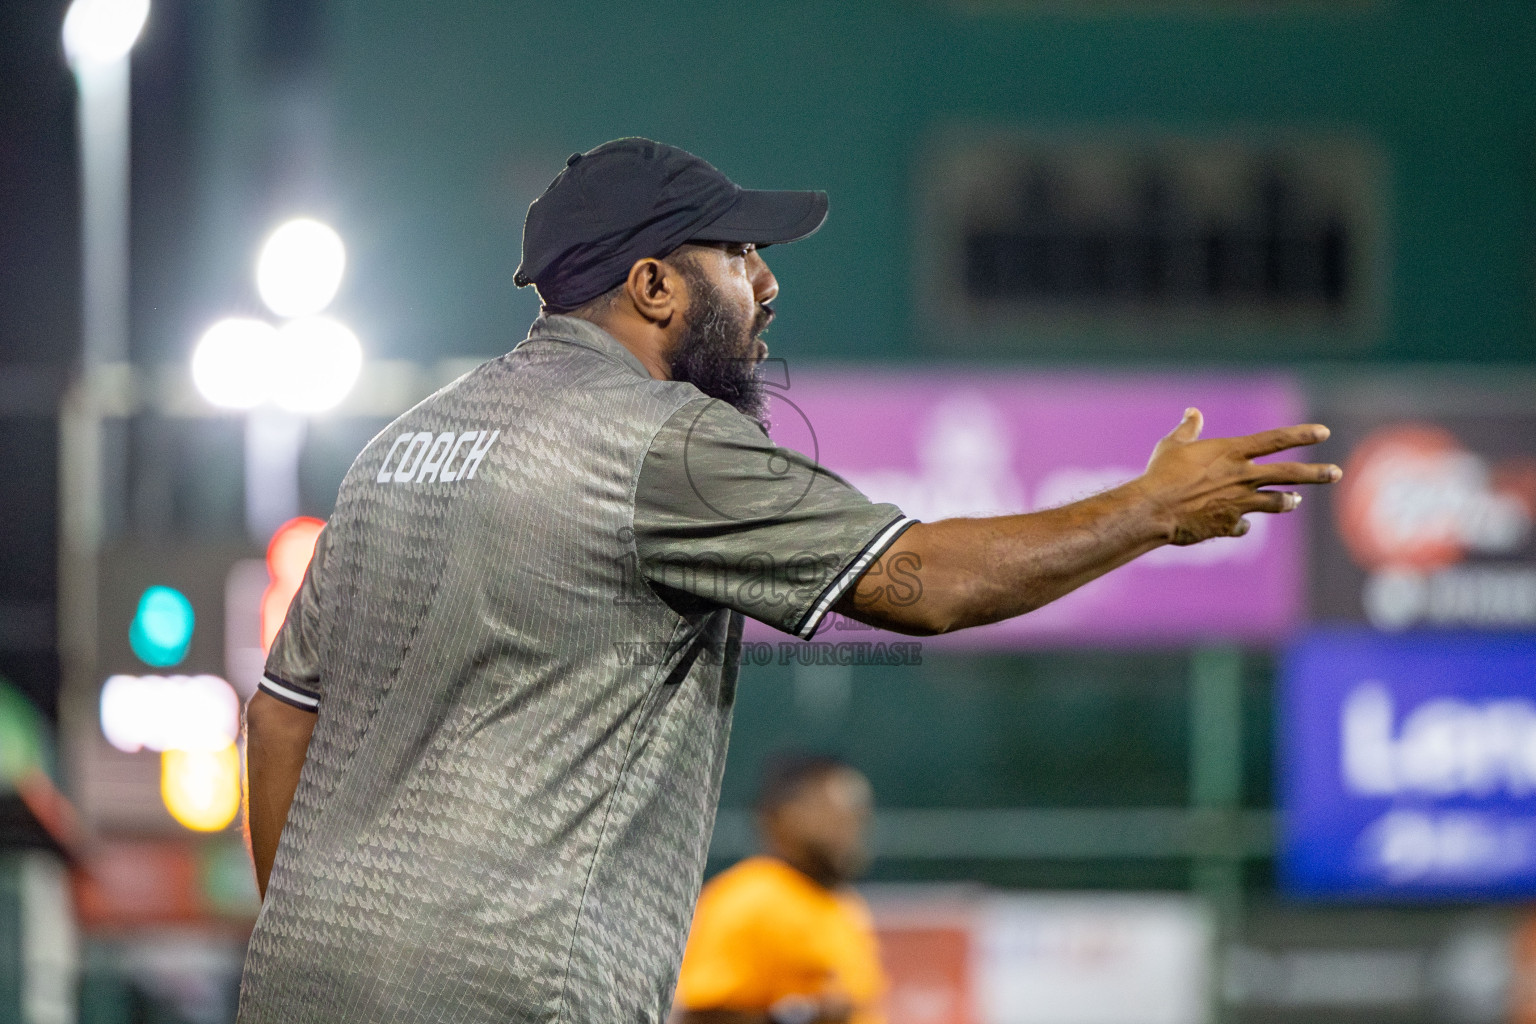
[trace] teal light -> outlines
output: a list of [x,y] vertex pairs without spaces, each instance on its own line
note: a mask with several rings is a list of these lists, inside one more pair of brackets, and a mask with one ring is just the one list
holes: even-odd
[[141,597],[129,631],[130,644],[135,654],[148,665],[161,668],[174,666],[185,658],[193,635],[195,620],[192,604],[182,593],[171,587],[157,585],[147,589]]

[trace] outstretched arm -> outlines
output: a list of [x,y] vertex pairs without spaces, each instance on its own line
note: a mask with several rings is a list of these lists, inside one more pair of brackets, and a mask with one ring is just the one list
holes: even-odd
[[297,785],[317,716],[314,712],[293,707],[258,690],[246,706],[246,759],[247,763],[246,822],[259,893],[264,898],[280,838]]
[[1327,427],[1307,424],[1236,438],[1199,439],[1203,417],[1191,408],[1177,427],[1157,444],[1145,474],[1115,489],[1055,509],[1003,517],[945,520],[911,526],[841,600],[835,610],[858,621],[899,632],[929,636],[1025,614],[1164,544],[1188,545],[1215,537],[1240,536],[1248,531],[1244,514],[1289,512],[1300,504],[1300,494],[1262,489],[1270,486],[1333,483],[1342,476],[1338,466],[1289,462],[1255,463],[1256,458],[1327,439]]

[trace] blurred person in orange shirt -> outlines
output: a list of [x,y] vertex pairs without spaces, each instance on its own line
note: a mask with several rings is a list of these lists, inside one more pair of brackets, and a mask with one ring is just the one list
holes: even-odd
[[780,758],[767,771],[757,806],[766,853],[741,862],[710,881],[701,892],[679,975],[673,1023],[687,1024],[884,1024],[881,1002],[886,986],[871,916],[865,903],[849,884],[868,864],[865,837],[872,810],[872,789],[864,774],[836,759],[817,755]]

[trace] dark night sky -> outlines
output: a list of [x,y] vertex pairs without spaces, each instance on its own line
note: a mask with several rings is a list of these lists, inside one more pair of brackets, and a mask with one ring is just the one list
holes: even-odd
[[[69,365],[78,344],[78,214],[73,83],[62,53],[60,32],[66,1],[0,4],[0,268],[0,365],[31,364]],[[177,0],[158,0],[136,51],[133,66],[133,207],[133,325],[136,342],[163,327],[156,321],[171,316],[193,198],[193,119],[189,51],[191,5]]]
[[[74,85],[61,51],[60,30],[67,1],[0,3],[0,472],[5,499],[0,517],[0,675],[21,687],[51,713],[57,678],[52,632],[56,553],[57,438],[52,409],[79,344],[79,244]],[[146,333],[163,333],[179,313],[173,299],[190,199],[190,118],[186,2],[159,0],[134,58],[132,333],[138,350]]]
[[55,589],[56,431],[48,412],[78,337],[78,235],[73,84],[63,59],[59,34],[64,2],[0,3],[0,473],[6,498],[0,510],[0,676],[12,681],[51,714],[58,674],[51,629]]
[[59,33],[65,2],[22,2],[0,4],[0,269],[0,364],[63,362],[72,350],[78,329],[78,248],[73,84],[63,58]]

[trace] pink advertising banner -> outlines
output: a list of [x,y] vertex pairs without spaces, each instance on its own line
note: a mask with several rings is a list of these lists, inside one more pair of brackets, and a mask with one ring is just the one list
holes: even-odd
[[[1100,374],[1037,372],[827,371],[793,373],[786,387],[773,387],[772,433],[776,442],[809,453],[875,500],[893,502],[908,515],[927,522],[951,516],[1015,513],[1057,506],[1127,481],[1142,471],[1156,441],[1174,427],[1188,405],[1204,412],[1206,436],[1243,434],[1303,421],[1304,405],[1295,382],[1279,375]],[[1303,532],[1299,514],[1253,515],[1248,536],[1158,550],[1039,610],[1009,621],[924,641],[925,646],[992,649],[1076,645],[1176,644],[1214,640],[1268,641],[1280,637],[1299,621],[1303,605]],[[892,640],[890,636],[839,619],[824,626],[818,641]],[[781,642],[783,635],[749,621],[747,639]]]

